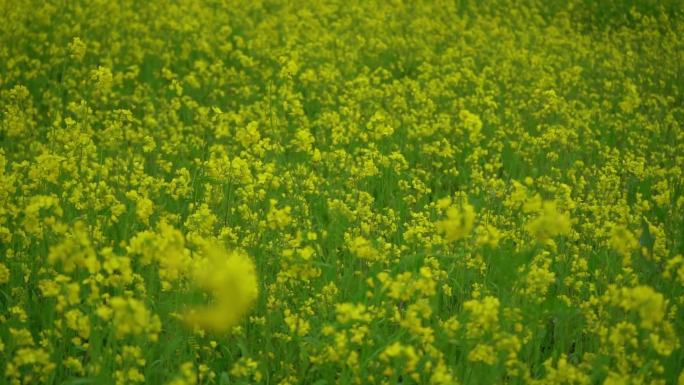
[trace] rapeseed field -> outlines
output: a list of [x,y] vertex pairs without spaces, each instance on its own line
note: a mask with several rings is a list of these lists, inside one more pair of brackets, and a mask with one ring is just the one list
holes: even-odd
[[678,0],[458,1],[104,0],[0,0],[0,384],[328,385],[471,384],[684,384],[684,3]]

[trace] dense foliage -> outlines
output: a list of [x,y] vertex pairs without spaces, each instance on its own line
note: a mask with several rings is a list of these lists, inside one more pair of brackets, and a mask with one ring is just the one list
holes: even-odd
[[105,0],[83,1],[0,0],[0,359],[0,383],[15,384],[489,384],[684,384],[684,38],[682,1],[277,1]]

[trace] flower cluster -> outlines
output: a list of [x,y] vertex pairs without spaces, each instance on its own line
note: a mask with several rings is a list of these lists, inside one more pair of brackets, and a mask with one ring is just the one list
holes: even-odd
[[684,384],[684,45],[684,9],[680,0],[602,1],[341,1],[9,0],[0,4],[0,384],[153,384],[198,385],[248,384],[431,385],[476,384]]

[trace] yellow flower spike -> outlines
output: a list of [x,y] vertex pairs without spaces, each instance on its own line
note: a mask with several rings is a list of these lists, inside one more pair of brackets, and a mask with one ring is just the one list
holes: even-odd
[[74,37],[72,41],[69,45],[69,52],[71,57],[78,61],[82,61],[86,53],[86,44],[78,37]]
[[492,332],[497,330],[499,326],[499,314],[500,302],[497,297],[487,296],[481,300],[475,299],[464,302],[464,309],[470,313],[471,318],[467,325],[467,336],[471,338],[479,337],[488,332]]
[[205,256],[196,267],[194,273],[194,281],[197,286],[212,295],[214,302],[207,306],[188,310],[183,317],[184,321],[190,326],[220,333],[228,331],[238,324],[251,308],[258,297],[258,283],[255,266],[249,256],[238,250],[227,251],[216,245],[207,245],[204,250]]
[[[624,226],[617,225],[612,227],[610,233],[609,246],[619,254],[626,262],[630,262],[631,255],[639,246],[639,242],[635,235],[627,228]],[[625,263],[625,265],[629,265],[631,263]]]
[[528,222],[525,226],[525,230],[531,235],[535,237],[539,242],[544,243],[551,238],[560,235],[570,235],[572,223],[568,214],[560,211],[557,207],[556,202],[552,201],[539,201],[530,207],[530,202],[528,202],[525,211],[538,211],[538,215],[533,219]]
[[465,203],[459,207],[454,205],[448,208],[446,212],[447,218],[436,223],[436,227],[439,233],[443,234],[446,241],[451,242],[463,239],[470,235],[474,225],[476,214],[473,206],[467,203]]
[[480,343],[473,348],[468,355],[468,360],[472,362],[482,362],[489,365],[493,365],[496,361],[496,355],[493,347],[490,345],[484,343]]
[[271,200],[271,208],[267,214],[267,218],[268,226],[272,229],[279,229],[281,230],[288,226],[292,221],[291,210],[292,210],[290,206],[286,206],[281,209],[276,208],[276,202]]
[[382,256],[377,249],[373,247],[372,242],[362,236],[358,236],[348,241],[348,246],[349,250],[355,255],[361,259],[371,261],[371,262],[380,260]]
[[0,284],[3,284],[9,282],[10,278],[10,271],[6,266],[6,265],[0,262]]
[[110,308],[106,307],[101,307],[96,310],[97,315],[107,322],[111,316],[111,321],[115,329],[115,337],[122,339],[130,335],[135,336],[145,335],[149,341],[156,342],[161,328],[161,321],[159,316],[148,310],[142,301],[134,298],[126,298],[117,296],[112,298],[109,302]]

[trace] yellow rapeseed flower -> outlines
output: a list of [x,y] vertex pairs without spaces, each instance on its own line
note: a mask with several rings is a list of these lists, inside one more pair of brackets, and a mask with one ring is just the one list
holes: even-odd
[[1,263],[0,264],[0,284],[3,284],[9,282],[10,276],[10,271],[6,266],[5,264]]
[[258,297],[258,284],[255,266],[252,260],[245,253],[235,250],[228,252],[216,245],[205,246],[205,256],[197,265],[194,272],[194,282],[200,288],[210,293],[213,297],[213,303],[204,307],[192,309],[186,312],[183,318],[189,325],[216,332],[225,332],[237,325],[250,309]]
[[467,203],[460,206],[453,205],[449,207],[446,212],[447,218],[436,223],[437,231],[443,234],[445,239],[449,242],[457,241],[466,237],[472,232],[476,214],[473,206]]

